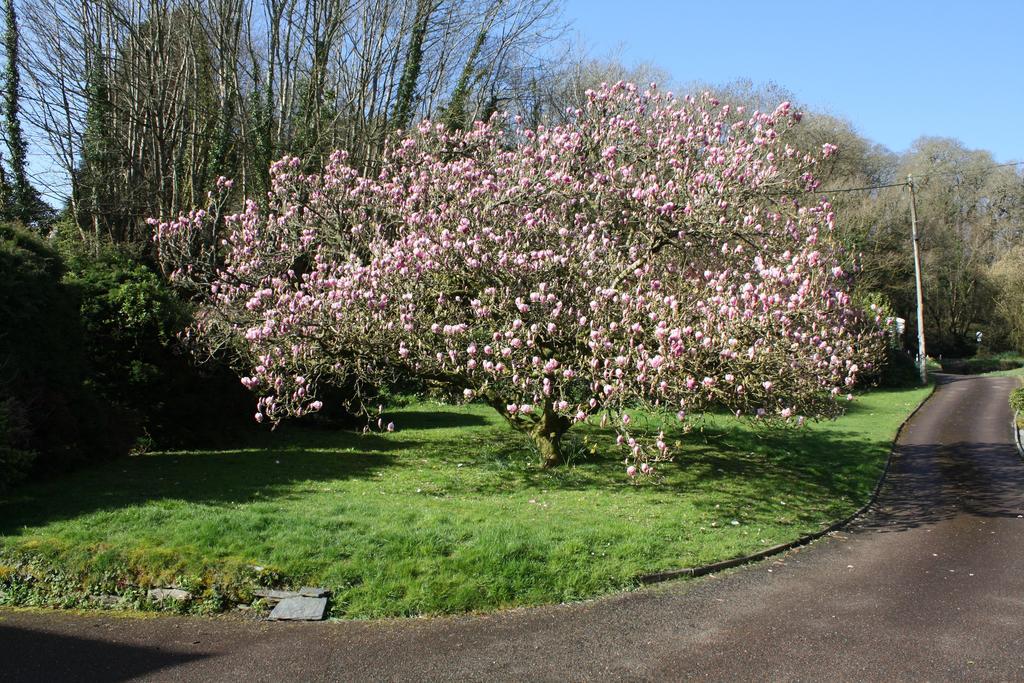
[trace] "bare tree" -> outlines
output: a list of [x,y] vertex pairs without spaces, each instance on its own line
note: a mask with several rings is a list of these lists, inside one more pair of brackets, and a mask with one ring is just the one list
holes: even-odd
[[31,95],[30,118],[70,187],[69,206],[80,228],[118,240],[143,241],[147,232],[140,220],[150,215],[169,215],[199,204],[214,178],[223,174],[239,179],[242,193],[259,195],[267,186],[269,163],[285,153],[304,157],[313,169],[335,148],[345,148],[369,171],[392,130],[427,116],[435,116],[456,98],[470,116],[484,115],[487,102],[513,102],[518,81],[509,74],[543,59],[533,54],[560,35],[556,0],[98,0],[40,0],[30,5],[27,20],[31,59],[27,60]]

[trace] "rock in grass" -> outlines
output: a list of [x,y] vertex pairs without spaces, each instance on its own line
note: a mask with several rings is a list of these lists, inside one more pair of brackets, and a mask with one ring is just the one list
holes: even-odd
[[299,595],[303,597],[320,598],[329,597],[330,591],[327,589],[316,587],[301,587],[299,590]]
[[191,592],[176,588],[156,588],[148,590],[148,596],[151,601],[160,602],[166,599],[170,599],[179,602],[189,601],[192,597]]
[[[284,599],[302,597],[299,592],[273,589],[258,589],[253,592],[256,597],[261,598],[270,606],[274,606]],[[317,596],[309,596],[312,597],[319,597]]]
[[293,597],[289,597],[280,601],[268,617],[269,620],[287,620],[316,621],[323,620],[327,605],[327,598]]

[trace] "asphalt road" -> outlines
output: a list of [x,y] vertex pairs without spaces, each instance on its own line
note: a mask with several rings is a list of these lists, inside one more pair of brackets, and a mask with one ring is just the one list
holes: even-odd
[[299,624],[269,623],[223,618],[130,618],[37,611],[0,611],[0,681],[226,680],[581,680],[604,679],[657,680],[1024,680],[1024,468],[1011,441],[1006,397],[1015,378],[944,377],[940,388],[903,430],[893,467],[875,510],[846,530],[803,549],[718,576],[678,582],[582,604],[510,611],[489,616],[383,622]]

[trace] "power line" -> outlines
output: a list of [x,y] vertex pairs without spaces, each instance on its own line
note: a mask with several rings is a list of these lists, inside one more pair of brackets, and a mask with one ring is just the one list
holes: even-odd
[[[817,189],[803,192],[807,194],[832,194],[862,191],[866,191],[899,187],[908,187],[909,183],[905,181],[903,182],[881,184],[847,188],[823,189]],[[1014,161],[1000,164],[993,164],[979,168],[976,170],[985,171],[999,168],[1014,167],[1024,165],[1024,161]],[[920,174],[914,174],[915,179],[943,176],[958,175],[962,172],[954,171],[948,172],[935,172]]]
[[871,190],[898,187],[904,187],[908,184],[905,182],[898,183],[895,183],[857,187],[819,190],[819,189],[807,191],[807,193],[820,194],[830,194]]

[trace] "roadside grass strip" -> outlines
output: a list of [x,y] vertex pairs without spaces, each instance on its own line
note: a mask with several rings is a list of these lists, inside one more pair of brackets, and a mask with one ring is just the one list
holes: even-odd
[[[871,391],[858,397],[839,420],[811,423],[802,429],[773,427],[720,415],[709,416],[689,432],[668,435],[683,445],[672,462],[658,463],[653,475],[628,479],[612,433],[594,426],[573,429],[571,464],[551,471],[540,468],[528,442],[485,406],[413,402],[385,415],[397,425],[396,432],[368,434],[284,427],[229,450],[153,452],[86,469],[53,481],[21,487],[0,500],[0,604],[90,606],[99,595],[118,595],[122,607],[211,613],[252,601],[256,587],[324,586],[332,592],[332,617],[369,618],[461,613],[585,599],[638,586],[639,575],[747,555],[820,529],[858,509],[870,497],[902,420],[930,393],[928,388]],[[191,592],[193,601],[155,606],[145,600],[146,588],[175,585]]]

